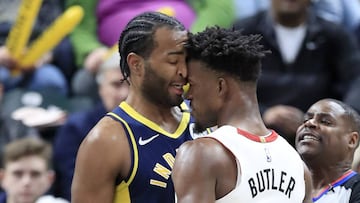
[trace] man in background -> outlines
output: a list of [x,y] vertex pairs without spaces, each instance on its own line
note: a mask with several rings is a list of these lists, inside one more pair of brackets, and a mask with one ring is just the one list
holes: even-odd
[[3,155],[3,167],[0,173],[1,185],[5,192],[0,195],[0,203],[39,203],[43,202],[50,203],[68,203],[68,201],[50,196],[45,194],[51,186],[55,177],[54,171],[51,169],[52,157],[52,152],[51,145],[38,138],[30,137],[16,140],[6,145]]
[[360,175],[351,169],[355,150],[359,144],[360,122],[359,114],[351,107],[338,100],[332,99],[323,99],[313,104],[305,114],[303,124],[298,128],[296,136],[296,149],[307,165],[312,173],[313,181],[313,202],[320,203],[338,202],[345,203],[356,203],[360,202]]

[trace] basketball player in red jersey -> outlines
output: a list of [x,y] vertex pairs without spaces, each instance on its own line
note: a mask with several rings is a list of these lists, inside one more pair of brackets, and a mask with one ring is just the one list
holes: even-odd
[[294,203],[311,202],[311,175],[298,154],[291,145],[274,131],[266,128],[259,111],[256,93],[257,82],[261,68],[261,60],[267,53],[259,43],[261,37],[257,35],[243,36],[240,31],[215,27],[212,27],[190,36],[187,47],[188,55],[188,79],[190,87],[186,97],[190,101],[193,116],[198,124],[205,128],[217,125],[219,128],[207,136],[186,143],[181,146],[176,157],[172,178],[179,203],[215,202],[220,203]]

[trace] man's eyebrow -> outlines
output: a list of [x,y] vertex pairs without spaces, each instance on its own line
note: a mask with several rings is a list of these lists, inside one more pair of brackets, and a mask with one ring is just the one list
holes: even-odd
[[[330,113],[320,112],[316,114],[319,115],[321,117],[334,117],[334,115]],[[306,116],[314,116],[314,113],[310,112],[306,112],[305,115]]]

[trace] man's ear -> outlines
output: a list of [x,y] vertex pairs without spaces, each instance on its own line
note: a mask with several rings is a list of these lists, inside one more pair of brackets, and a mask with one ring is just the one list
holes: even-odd
[[56,173],[52,170],[48,170],[50,171],[47,171],[47,173],[48,187],[50,188],[54,182],[56,177],[55,174]]
[[225,78],[221,77],[219,77],[218,80],[218,86],[217,91],[218,89],[218,95],[220,96],[224,96],[226,93],[228,86],[228,84]]
[[350,147],[355,149],[357,146],[358,141],[359,143],[359,136],[358,132],[351,132],[350,135],[349,141],[349,145]]
[[143,57],[142,57],[137,54],[132,52],[133,53],[129,53],[127,57],[127,62],[132,76],[133,75],[141,75],[143,71],[142,72],[143,68],[144,61]]

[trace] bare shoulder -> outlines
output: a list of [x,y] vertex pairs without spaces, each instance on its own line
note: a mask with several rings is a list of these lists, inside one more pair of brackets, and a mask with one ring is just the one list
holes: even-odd
[[85,148],[89,147],[93,150],[95,149],[99,149],[106,150],[103,152],[107,152],[107,150],[113,151],[119,149],[111,148],[109,150],[109,147],[113,147],[120,146],[126,144],[127,144],[127,139],[125,135],[125,131],[120,123],[108,117],[105,117],[100,120],[88,134],[81,145],[81,147],[87,149]]
[[118,177],[123,178],[127,176],[129,172],[131,163],[130,153],[130,149],[125,132],[121,124],[109,117],[104,117],[99,121],[86,137],[80,146],[76,160],[74,176],[72,184],[72,203],[85,202],[113,202],[115,187],[114,182]]
[[176,161],[178,165],[186,164],[187,166],[191,165],[194,166],[198,165],[199,167],[206,168],[212,172],[218,172],[221,165],[226,164],[233,161],[233,157],[228,151],[221,143],[216,140],[212,138],[204,137],[205,138],[200,138],[190,141],[186,142],[180,146],[176,156]]
[[105,144],[109,142],[108,144],[115,144],[118,143],[113,141],[119,141],[122,139],[126,139],[125,134],[125,132],[121,124],[118,122],[109,117],[103,117],[93,128],[88,134],[85,139],[83,143],[85,145],[97,145],[102,143]]
[[127,167],[124,167],[127,165],[130,158],[130,149],[125,132],[121,124],[109,117],[105,117],[100,120],[88,134],[82,143],[80,147],[78,152],[77,163],[82,164],[91,165],[91,168],[98,169],[105,167],[107,167],[108,172],[112,172],[116,174],[122,173],[126,176]]
[[186,142],[179,148],[175,160],[172,177],[175,189],[179,203],[188,202],[213,202],[217,199],[223,196],[234,188],[236,177],[236,169],[235,160],[231,153],[219,142],[213,138],[203,137],[194,140]]

